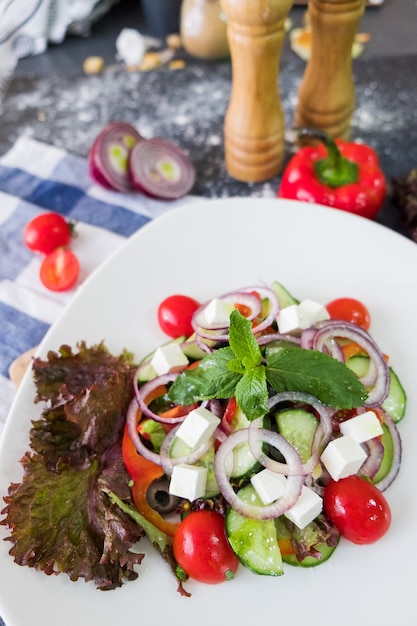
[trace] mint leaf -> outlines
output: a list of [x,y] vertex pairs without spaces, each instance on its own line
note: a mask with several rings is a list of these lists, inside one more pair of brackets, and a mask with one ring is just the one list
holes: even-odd
[[186,406],[200,400],[204,400],[216,397],[220,399],[234,397],[236,386],[243,374],[230,370],[228,365],[234,358],[233,351],[228,347],[219,349],[202,359],[198,367],[192,370],[186,370],[179,375],[173,383],[169,391],[168,396],[171,400],[179,404]]
[[264,415],[268,412],[268,394],[266,382],[266,376],[265,367],[261,365],[251,369],[245,373],[236,386],[235,394],[236,400],[238,405],[249,420],[255,419]]
[[227,366],[230,371],[233,372],[243,375],[244,374],[246,369],[242,362],[240,360],[236,359],[232,359],[232,360],[228,362]]
[[262,360],[262,355],[261,350],[252,332],[252,323],[242,315],[235,308],[230,315],[229,342],[231,348],[236,358],[243,364],[246,369],[260,364]]
[[266,377],[268,382],[276,392],[287,391],[297,391],[312,394],[324,403],[335,408],[352,408],[362,405],[367,396],[365,389],[354,373],[342,363],[327,355],[315,350],[306,350],[298,348],[283,348],[277,352],[267,355]]

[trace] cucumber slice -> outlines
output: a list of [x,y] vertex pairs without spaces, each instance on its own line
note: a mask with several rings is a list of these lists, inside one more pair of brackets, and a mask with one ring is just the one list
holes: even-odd
[[392,465],[394,453],[394,447],[392,437],[390,432],[388,428],[385,424],[382,424],[383,433],[381,437],[381,442],[384,448],[384,452],[380,467],[379,467],[378,471],[373,478],[372,481],[375,484],[382,480],[388,473]]
[[390,366],[390,384],[388,396],[382,404],[382,407],[395,423],[399,422],[404,417],[406,409],[407,399],[405,391],[395,371]]
[[278,298],[280,308],[284,308],[293,304],[299,304],[300,301],[293,297],[283,285],[277,281],[274,281],[271,285],[271,289],[274,291]]
[[[227,459],[227,474],[233,479],[239,479],[247,477],[259,470],[260,464],[253,455],[247,442],[243,442],[235,447],[233,451]],[[232,431],[235,431],[249,427],[250,422],[238,406],[237,405],[231,424]]]
[[[208,498],[214,497],[220,493],[219,487],[218,487],[215,475],[214,466],[215,450],[213,445],[194,465],[207,468],[207,477],[205,497]],[[175,437],[171,446],[170,455],[174,458],[187,455],[191,452],[191,448],[183,441],[179,438]]]
[[336,547],[330,547],[325,543],[319,543],[316,547],[317,551],[321,553],[321,558],[317,558],[313,556],[306,556],[302,561],[298,561],[297,557],[293,554],[283,554],[282,557],[283,563],[294,566],[305,567],[315,567],[323,563],[329,559],[335,551]]
[[[294,566],[303,567],[315,567],[325,562],[331,557],[337,546],[330,547],[324,541],[316,544],[315,548],[321,555],[320,559],[313,556],[307,556],[301,561],[299,561],[294,553],[286,552],[282,549],[282,559],[283,563]],[[286,523],[285,517],[281,516],[275,520],[278,544],[288,544],[291,540],[291,533]],[[308,534],[309,526],[304,529],[304,533]]]
[[275,414],[278,431],[299,453],[303,463],[304,463],[310,458],[313,439],[318,425],[318,420],[313,414],[303,409],[285,409]]
[[[195,343],[196,339],[196,333],[193,333],[191,336],[184,340],[183,352],[190,360],[194,361],[201,360],[205,356],[207,356],[207,352],[204,351]],[[212,347],[216,345],[216,341],[205,340],[205,342],[208,346]]]
[[[274,520],[254,520],[242,516],[230,507],[226,515],[226,532],[230,545],[243,565],[256,574],[272,576],[279,576],[283,574],[282,560],[277,538]],[[258,505],[262,504],[252,485],[248,485],[237,493],[243,501]]]
[[[390,366],[389,370],[390,376],[390,383],[388,396],[382,404],[382,407],[394,422],[399,422],[405,415],[407,399],[405,391],[395,371]],[[359,378],[365,375],[369,366],[369,357],[365,355],[358,355],[352,357],[347,360],[346,364]]]
[[370,360],[368,356],[364,355],[357,355],[349,358],[346,362],[346,366],[350,369],[360,378],[364,376],[368,372],[369,364]]

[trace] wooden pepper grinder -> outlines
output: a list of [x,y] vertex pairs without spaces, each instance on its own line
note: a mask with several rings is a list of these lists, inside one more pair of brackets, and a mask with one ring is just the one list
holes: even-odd
[[355,90],[352,72],[352,48],[359,23],[363,14],[365,6],[364,0],[309,0],[308,9],[312,35],[311,52],[300,87],[298,95],[298,104],[295,115],[295,125],[321,129],[331,136],[347,139],[350,133],[350,124],[355,105]]
[[227,28],[232,68],[232,90],[224,125],[225,155],[227,169],[230,175],[239,180],[246,182],[260,182],[271,178],[279,172],[282,166],[284,151],[284,121],[278,85],[279,64],[282,44],[285,33],[285,20],[292,5],[292,0],[221,0],[221,6],[227,17]]

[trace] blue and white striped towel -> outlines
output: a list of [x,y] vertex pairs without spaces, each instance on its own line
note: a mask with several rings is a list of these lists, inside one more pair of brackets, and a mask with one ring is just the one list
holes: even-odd
[[66,219],[77,222],[77,237],[73,241],[72,248],[79,258],[81,267],[80,283],[127,238],[152,219],[194,198],[190,197],[172,203],[160,202],[145,197],[140,194],[122,194],[105,190],[93,184],[88,174],[86,160],[55,147],[22,136],[0,160],[0,435],[3,428],[15,391],[8,374],[9,367],[16,357],[39,344],[48,329],[74,295],[75,290],[63,293],[54,293],[43,287],[38,276],[41,257],[30,252],[25,246],[23,240],[23,230],[26,223],[41,212],[52,210],[61,213]]

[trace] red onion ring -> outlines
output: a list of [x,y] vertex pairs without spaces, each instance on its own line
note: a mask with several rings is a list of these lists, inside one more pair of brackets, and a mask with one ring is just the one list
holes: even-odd
[[360,469],[360,474],[367,477],[371,479],[375,476],[378,471],[380,467],[384,452],[383,446],[381,442],[378,438],[374,438],[370,440],[363,443],[363,447],[367,448],[367,458],[362,465]]
[[191,449],[188,454],[178,457],[170,457],[170,450],[180,425],[178,425],[170,430],[165,437],[160,448],[160,463],[166,475],[171,476],[174,466],[182,463],[191,464],[191,465],[197,462],[212,446],[214,442],[214,436],[208,439],[195,449]]
[[137,411],[140,410],[135,398],[133,398],[129,405],[126,417],[126,421],[130,437],[138,453],[148,460],[158,465],[161,465],[160,455],[147,448],[143,443],[137,431]]
[[[251,314],[247,319],[255,319],[260,313],[262,309],[261,304],[258,298],[253,292],[259,293],[260,297],[269,300],[270,304],[270,309],[264,319],[251,329],[254,335],[256,335],[272,325],[276,318],[279,310],[279,305],[278,298],[273,290],[267,287],[261,286],[255,287],[248,287],[226,293],[220,296],[219,299],[237,303],[245,303],[253,302],[254,310],[251,310]],[[210,301],[208,301],[201,306],[195,313],[192,320],[192,326],[197,335],[206,339],[227,342],[229,339],[228,333],[222,332],[216,334],[215,329],[208,329],[201,325],[201,313]],[[219,331],[225,330],[220,328]]]
[[369,392],[368,397],[364,403],[364,406],[371,407],[380,406],[388,394],[390,381],[389,368],[380,349],[367,331],[355,325],[348,322],[340,322],[336,320],[330,320],[319,327],[314,335],[312,342],[312,348],[324,352],[329,340],[336,337],[341,338],[346,338],[359,344],[367,353],[370,358],[370,367],[366,376],[359,379],[365,387],[374,386]]
[[[236,291],[222,296],[217,299],[223,300],[232,304],[242,304],[251,310],[246,319],[252,320],[260,314],[262,309],[261,303],[258,297],[251,293]],[[223,330],[229,326],[222,324],[214,325],[214,324],[209,327],[204,325],[204,311],[211,301],[208,301],[199,307],[194,313],[192,321],[193,327],[195,331],[201,333],[201,329],[208,331]]]
[[[122,192],[129,192],[133,190],[134,186],[130,177],[128,165],[129,156],[134,146],[144,141],[144,139],[134,127],[127,123],[119,121],[108,123],[95,139],[89,152],[88,159],[89,169],[91,177],[98,183],[105,187]],[[125,161],[125,169],[117,169],[112,160],[111,150],[117,148],[122,157],[121,162]]]
[[166,140],[159,138],[154,138],[137,143],[130,153],[129,164],[131,177],[136,188],[148,195],[159,199],[170,200],[177,199],[187,194],[193,186],[195,181],[195,169],[189,157],[177,146]]
[[313,395],[307,393],[286,391],[275,394],[268,399],[268,407],[270,411],[278,403],[287,401],[306,404],[312,406],[319,415],[321,428],[320,437],[320,441],[316,441],[316,435],[313,441],[313,448],[319,447],[324,448],[330,440],[333,432],[332,417],[336,411],[325,405]]
[[[219,488],[227,502],[240,514],[249,518],[263,520],[277,518],[294,505],[300,496],[304,480],[303,475],[291,475],[287,477],[286,491],[284,495],[272,504],[258,506],[243,502],[235,492],[228,478],[226,471],[228,456],[238,444],[248,441],[248,429],[241,429],[231,434],[219,447],[216,453],[214,465],[216,480]],[[287,454],[301,466],[300,457],[293,447],[289,453],[286,440],[276,433],[265,429],[256,429],[256,434],[266,442],[280,450],[284,447]]]
[[164,386],[174,381],[179,374],[175,372],[176,373],[165,374],[157,377],[140,386],[138,384],[138,376],[135,374],[134,381],[134,392],[137,403],[144,415],[153,419],[158,422],[172,425],[184,421],[186,415],[180,416],[173,418],[166,418],[152,411],[146,402],[145,399],[154,389],[160,386]]
[[374,485],[382,492],[385,491],[393,482],[398,475],[401,463],[402,453],[402,444],[399,432],[396,424],[380,406],[378,412],[382,419],[383,423],[388,427],[392,438],[393,446],[393,458],[390,470],[384,478]]
[[278,435],[280,443],[279,450],[286,460],[291,457],[294,463],[283,463],[275,460],[269,457],[263,452],[261,443],[265,441],[264,435],[266,430],[262,426],[263,417],[251,422],[248,428],[248,441],[250,450],[255,459],[264,467],[274,472],[289,476],[307,475],[309,472],[301,462],[297,451],[298,458],[290,456],[297,450],[281,435],[272,431],[267,431]]
[[263,346],[267,345],[275,341],[280,340],[290,342],[300,346],[301,344],[300,338],[292,335],[283,334],[279,333],[268,333],[257,338],[258,345]]

